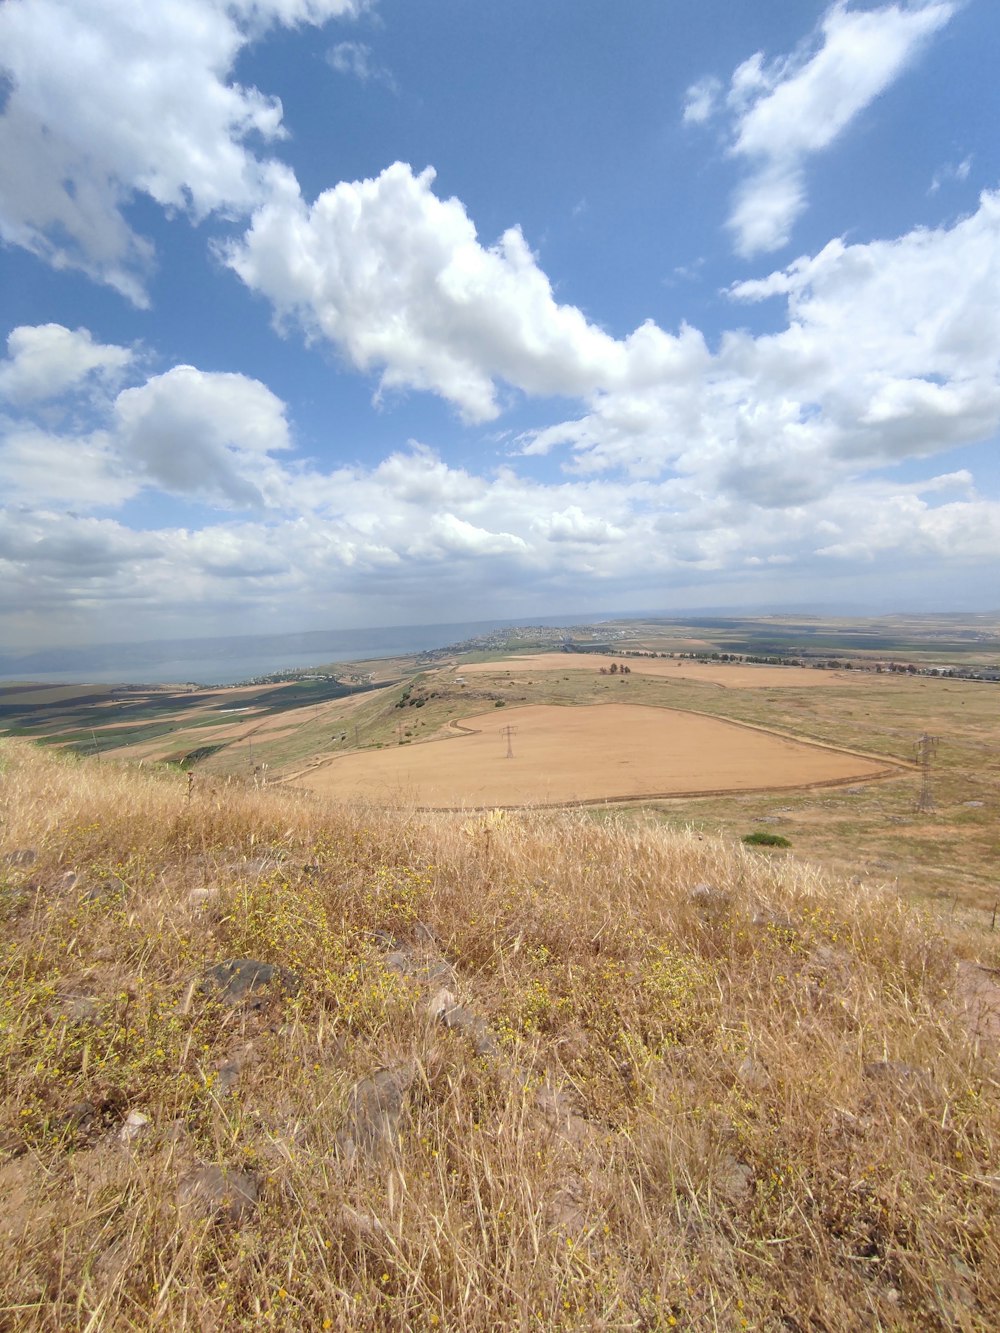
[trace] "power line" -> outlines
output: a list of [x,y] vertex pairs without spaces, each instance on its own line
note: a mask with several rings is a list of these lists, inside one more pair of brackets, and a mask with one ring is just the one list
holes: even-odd
[[512,743],[512,739],[517,731],[516,727],[509,724],[499,729],[499,734],[507,739],[507,745],[506,758],[510,759],[514,757]]
[[926,732],[917,739],[915,746],[916,761],[920,765],[921,773],[921,787],[916,806],[917,812],[929,812],[935,810],[935,805],[931,789],[930,776],[931,761],[938,748],[939,738]]

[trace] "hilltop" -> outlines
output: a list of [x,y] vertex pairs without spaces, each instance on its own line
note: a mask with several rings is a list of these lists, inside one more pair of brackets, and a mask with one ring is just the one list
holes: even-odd
[[13,740],[0,741],[3,793],[0,881],[3,926],[0,1325],[18,1329],[914,1329],[995,1327],[1000,1310],[996,984],[940,925],[887,891],[717,838],[571,813],[420,814],[324,803],[297,792],[62,756]]

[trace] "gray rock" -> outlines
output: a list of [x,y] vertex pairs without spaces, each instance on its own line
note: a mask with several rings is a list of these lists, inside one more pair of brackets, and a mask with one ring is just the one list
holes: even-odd
[[699,883],[690,891],[689,899],[696,907],[703,918],[722,915],[728,911],[731,905],[732,897],[729,891],[706,883]]
[[470,1040],[477,1055],[487,1059],[497,1059],[500,1054],[500,1049],[485,1020],[463,1005],[455,1005],[444,1009],[439,1016],[446,1028],[460,1032]]
[[208,968],[199,985],[199,990],[224,1004],[234,1005],[241,1004],[249,1008],[261,1008],[266,1004],[269,994],[295,995],[299,988],[298,978],[287,968],[252,959],[230,959]]
[[725,1156],[721,1162],[716,1178],[716,1185],[720,1193],[732,1203],[741,1203],[746,1201],[752,1196],[755,1176],[751,1167],[732,1156]]
[[428,1003],[426,1011],[429,1018],[436,1020],[442,1019],[445,1012],[457,1005],[457,1000],[454,994],[445,987],[436,992]]
[[910,1065],[904,1062],[885,1060],[865,1063],[862,1076],[878,1090],[904,1102],[924,1103],[939,1099],[940,1091],[928,1070]]
[[401,948],[389,953],[384,960],[384,965],[389,971],[423,985],[432,986],[444,986],[454,983],[455,973],[451,965],[440,956],[429,956],[422,955],[409,948]]
[[979,800],[963,801],[963,808],[972,808],[974,809],[983,808],[985,803]]
[[405,1061],[379,1069],[353,1086],[348,1095],[346,1120],[337,1138],[338,1148],[350,1162],[358,1157],[370,1157],[397,1145],[403,1109],[410,1089],[417,1075],[417,1064],[413,1061]]
[[751,1055],[747,1055],[742,1062],[737,1072],[737,1077],[740,1083],[749,1091],[763,1091],[767,1086],[769,1081],[767,1070],[759,1061],[754,1059]]
[[118,1138],[121,1143],[128,1145],[134,1142],[146,1132],[151,1122],[149,1117],[137,1110],[132,1109],[128,1114],[118,1132]]
[[218,1222],[225,1222],[238,1225],[247,1219],[257,1207],[260,1191],[260,1182],[257,1174],[211,1165],[206,1165],[197,1168],[182,1180],[178,1189],[178,1203],[183,1210],[194,1212]]
[[121,901],[128,893],[128,886],[119,876],[112,876],[87,890],[83,895],[83,901],[88,903]]
[[798,933],[798,922],[785,915],[768,911],[759,911],[753,918],[753,925],[772,931],[796,937]]
[[8,865],[21,868],[29,867],[36,862],[38,855],[37,851],[33,849],[17,849],[5,854],[2,859]]
[[212,1089],[217,1095],[224,1096],[232,1092],[239,1082],[246,1066],[253,1054],[253,1043],[249,1043],[219,1060],[215,1065],[213,1073]]
[[100,1004],[94,995],[65,993],[57,996],[45,1012],[50,1022],[62,1021],[69,1025],[85,1024],[94,1022],[99,1014]]

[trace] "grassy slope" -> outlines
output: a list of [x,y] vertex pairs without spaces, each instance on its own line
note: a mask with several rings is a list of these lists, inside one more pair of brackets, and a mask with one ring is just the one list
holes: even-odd
[[[2,916],[0,1326],[20,1329],[874,1329],[995,1328],[1000,1313],[997,1152],[1000,1134],[995,1051],[974,1041],[956,996],[956,952],[938,928],[890,895],[826,880],[811,867],[691,835],[569,816],[410,817],[323,806],[288,793],[197,780],[189,801],[183,776],[72,761],[11,741],[0,743],[4,816],[0,850],[37,849],[34,865],[0,867]],[[382,931],[407,940],[418,920],[430,926],[457,975],[451,989],[491,1026],[501,1057],[478,1057],[464,1035],[427,1021],[427,990],[387,969]],[[348,1165],[336,1149],[354,1081],[400,1059],[417,1061],[395,1151]],[[286,964],[303,980],[299,995],[250,1014],[226,1009],[191,991],[205,965],[239,955]],[[260,1208],[238,1228],[178,1211],[177,1184],[197,1161],[251,1169],[264,1180]],[[149,1115],[150,1129],[128,1149],[115,1139],[130,1109]],[[245,1064],[234,1091],[224,1096],[218,1066],[239,1053]],[[80,884],[60,891],[58,876],[74,868]],[[90,1122],[78,1126],[80,1102],[95,1108]],[[87,901],[86,890],[110,882],[113,890]],[[701,882],[720,892],[691,898]]]
[[[1000,785],[1000,693],[994,685],[909,677],[871,678],[821,689],[726,689],[696,682],[644,678],[636,671],[624,683],[603,677],[576,658],[567,658],[567,670],[509,674],[500,662],[495,673],[469,676],[465,689],[454,685],[448,673],[423,673],[405,687],[385,690],[364,701],[349,717],[347,744],[327,746],[305,727],[295,738],[255,746],[278,778],[290,778],[317,759],[353,749],[356,724],[361,745],[396,746],[399,726],[411,744],[433,737],[451,720],[486,710],[499,698],[512,708],[521,703],[581,704],[611,700],[689,709],[902,761],[913,761],[915,739],[925,731],[941,737],[932,772],[935,809],[930,815],[915,813],[920,775],[904,772],[900,778],[833,793],[806,792],[678,801],[662,804],[658,817],[678,829],[692,825],[708,833],[740,834],[759,819],[778,821],[800,852],[852,874],[868,872],[881,879],[897,879],[901,892],[962,913],[978,928],[988,924],[996,901],[997,795]],[[226,771],[233,757],[225,751],[207,762],[206,770]],[[406,707],[394,706],[408,689]],[[423,695],[427,702],[418,709],[412,703]]]

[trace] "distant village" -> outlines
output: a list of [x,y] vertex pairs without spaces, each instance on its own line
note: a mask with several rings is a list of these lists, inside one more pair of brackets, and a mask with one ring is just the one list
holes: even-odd
[[[714,651],[692,652],[659,652],[631,649],[619,649],[617,655],[625,657],[672,658],[706,662],[710,661],[795,667],[820,670],[851,670],[869,674],[899,674],[911,676],[939,677],[1000,683],[1000,667],[942,665],[905,663],[888,660],[832,658],[812,658],[800,656],[738,654]],[[576,651],[593,651],[587,647]]]

